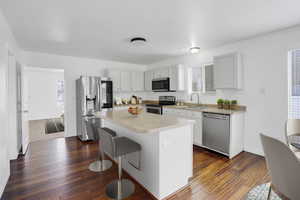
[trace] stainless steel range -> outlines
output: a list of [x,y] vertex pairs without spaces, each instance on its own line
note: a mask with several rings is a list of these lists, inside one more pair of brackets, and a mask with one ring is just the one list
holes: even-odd
[[163,113],[163,106],[168,105],[175,105],[176,103],[176,97],[174,96],[159,96],[159,100],[158,104],[146,104],[146,111],[150,113],[162,115]]

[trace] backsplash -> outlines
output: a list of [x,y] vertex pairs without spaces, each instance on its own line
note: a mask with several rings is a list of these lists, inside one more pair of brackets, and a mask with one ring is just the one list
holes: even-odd
[[[175,96],[177,100],[183,101],[186,102],[191,102],[190,97],[190,95],[186,92],[116,92],[118,93],[114,93],[114,97],[117,97],[124,98],[128,99],[133,95],[140,97],[144,100],[158,100],[159,95],[160,96]],[[238,100],[239,103],[241,103],[240,94],[241,96],[240,92],[228,90],[217,90],[217,92],[216,93],[206,94],[200,94],[200,102],[204,104],[215,104],[218,98],[228,99],[232,100],[234,99]],[[194,104],[196,100],[194,97]]]

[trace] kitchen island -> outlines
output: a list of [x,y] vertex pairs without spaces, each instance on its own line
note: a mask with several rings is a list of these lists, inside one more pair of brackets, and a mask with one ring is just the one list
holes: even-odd
[[133,165],[131,159],[137,156],[126,156],[122,163],[123,169],[127,172],[156,198],[160,200],[170,195],[180,189],[188,185],[188,180],[193,174],[193,127],[194,121],[170,116],[165,116],[147,113],[142,113],[138,116],[134,116],[125,111],[108,111],[97,114],[97,117],[101,118],[104,126],[116,131],[118,136],[124,136],[129,138],[140,144],[142,148],[139,165]]

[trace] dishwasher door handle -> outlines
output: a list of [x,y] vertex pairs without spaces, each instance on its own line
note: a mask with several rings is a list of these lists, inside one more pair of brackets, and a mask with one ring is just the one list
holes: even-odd
[[224,120],[228,120],[230,119],[230,115],[222,114],[207,113],[203,113],[203,117],[207,118],[216,119]]

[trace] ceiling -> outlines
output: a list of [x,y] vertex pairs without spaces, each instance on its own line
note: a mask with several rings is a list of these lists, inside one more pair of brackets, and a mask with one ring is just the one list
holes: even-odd
[[[261,34],[297,25],[300,21],[300,0],[193,0],[83,0],[0,0],[0,6],[21,48],[26,50],[81,57],[95,58],[142,64],[148,64],[175,56],[186,54],[191,46],[198,46],[202,49],[212,48],[224,44]],[[143,36],[148,40],[147,44],[142,46],[134,46],[129,43],[130,38],[135,36]]]

